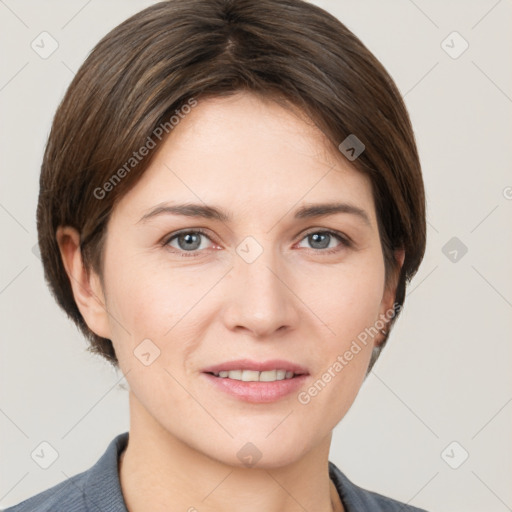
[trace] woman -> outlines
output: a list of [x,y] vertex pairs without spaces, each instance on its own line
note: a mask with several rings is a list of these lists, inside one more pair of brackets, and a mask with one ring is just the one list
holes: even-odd
[[425,250],[425,201],[420,165],[408,114],[395,84],[379,62],[343,24],[320,8],[299,0],[173,0],[153,5],[122,23],[101,40],[77,73],[55,116],[42,167],[37,218],[41,255],[48,283],[58,302],[90,340],[90,348],[122,370],[129,385],[130,431],[117,436],[94,467],[7,510],[125,511],[186,510],[345,511],[420,510],[355,486],[328,458],[333,429],[346,414],[385,343],[404,301],[406,284],[417,271]]

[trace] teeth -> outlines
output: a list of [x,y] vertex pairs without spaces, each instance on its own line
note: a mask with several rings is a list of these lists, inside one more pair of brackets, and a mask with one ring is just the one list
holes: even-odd
[[277,380],[291,379],[294,375],[294,372],[281,369],[263,371],[262,372],[250,370],[242,370],[220,371],[216,376],[223,378],[228,378],[248,382],[252,381],[269,382],[273,382]]
[[[259,381],[259,378],[260,372],[256,371],[247,370],[243,370],[241,378],[242,381],[247,381],[245,382],[252,381]],[[229,378],[229,373],[228,376]]]
[[231,378],[237,380],[242,380],[242,376],[243,372],[242,370],[231,370],[233,371],[228,371],[228,378]]
[[276,373],[277,375],[277,370],[272,370],[268,371],[262,371],[259,375],[259,379],[260,381],[271,382],[277,380]]

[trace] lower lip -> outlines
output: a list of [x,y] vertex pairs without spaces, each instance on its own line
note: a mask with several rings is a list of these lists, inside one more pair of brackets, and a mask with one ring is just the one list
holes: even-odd
[[253,403],[268,403],[276,401],[298,390],[304,383],[308,375],[302,375],[287,379],[277,381],[269,382],[251,381],[247,382],[228,378],[217,377],[211,374],[203,373],[208,380],[220,390],[225,392],[241,400]]

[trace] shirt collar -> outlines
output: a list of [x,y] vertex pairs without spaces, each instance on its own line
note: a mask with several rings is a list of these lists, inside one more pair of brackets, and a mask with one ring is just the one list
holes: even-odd
[[127,507],[122,494],[119,476],[118,465],[119,457],[121,453],[125,448],[128,442],[129,432],[125,432],[115,437],[110,443],[105,452],[92,468],[87,471],[88,475],[84,483],[83,493],[89,509],[95,512],[128,512]]

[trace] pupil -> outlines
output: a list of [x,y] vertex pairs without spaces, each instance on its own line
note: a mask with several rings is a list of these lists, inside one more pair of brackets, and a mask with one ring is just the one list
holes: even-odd
[[187,233],[178,238],[180,242],[183,240],[185,241],[185,246],[183,247],[181,243],[179,245],[187,250],[193,249],[197,249],[199,247],[200,243],[200,239],[198,235],[196,234]]
[[313,243],[318,243],[319,239],[323,237],[323,241],[320,241],[320,247],[318,248],[324,248],[328,246],[329,242],[329,235],[326,233],[316,233],[312,235],[311,236],[313,240]]

